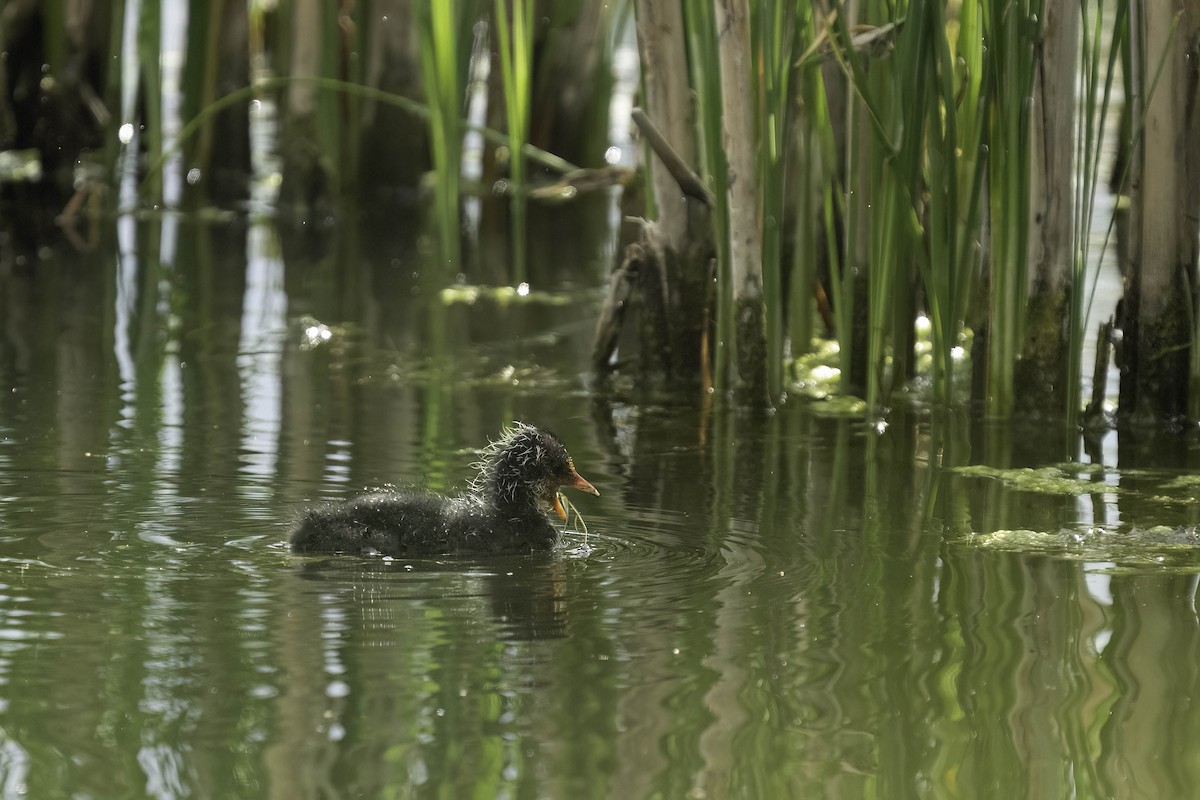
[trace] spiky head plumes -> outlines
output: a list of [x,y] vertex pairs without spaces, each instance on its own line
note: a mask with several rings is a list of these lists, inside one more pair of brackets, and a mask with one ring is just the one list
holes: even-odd
[[543,511],[554,510],[561,518],[566,516],[556,496],[560,487],[569,486],[597,495],[597,490],[576,473],[571,456],[553,433],[518,421],[486,448],[481,461],[476,464],[480,473],[472,484],[472,491],[504,507],[532,505]]

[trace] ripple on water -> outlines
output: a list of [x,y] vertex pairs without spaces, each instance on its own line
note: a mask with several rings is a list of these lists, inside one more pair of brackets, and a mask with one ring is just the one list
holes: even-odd
[[714,536],[702,516],[658,508],[625,506],[620,516],[596,520],[587,535],[572,530],[564,534],[564,557],[573,580],[569,581],[573,595],[601,615],[602,624],[615,631],[637,622],[665,630],[684,623],[698,596],[711,595],[722,582],[732,554],[740,553],[740,545],[731,546],[727,535]]
[[[9,684],[11,660],[16,653],[37,643],[62,639],[64,635],[60,624],[64,615],[62,611],[44,607],[24,586],[0,582],[0,686]],[[32,574],[52,574],[54,569],[40,562],[29,560],[7,558],[0,561],[8,568],[15,564],[22,570],[22,581],[27,581]]]

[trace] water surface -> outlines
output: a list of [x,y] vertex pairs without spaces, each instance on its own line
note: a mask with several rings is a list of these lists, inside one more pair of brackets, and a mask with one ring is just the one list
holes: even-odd
[[[0,792],[6,797],[1095,797],[1189,797],[1197,784],[1197,675],[1195,435],[1142,433],[1080,441],[1051,426],[978,424],[964,418],[896,413],[884,432],[794,403],[766,417],[725,408],[638,403],[599,392],[584,370],[609,246],[602,234],[543,237],[528,296],[442,290],[490,282],[483,256],[467,275],[430,279],[419,236],[347,230],[280,234],[271,224],[205,224],[169,218],[120,222],[111,242],[84,253],[42,234],[11,234],[0,258]],[[308,506],[386,484],[461,488],[480,447],[515,418],[555,429],[602,497],[575,496],[588,528],[574,525],[555,552],[515,557],[402,560],[292,555],[284,545],[291,522]],[[1051,481],[1024,480],[1013,468],[1050,469]]]

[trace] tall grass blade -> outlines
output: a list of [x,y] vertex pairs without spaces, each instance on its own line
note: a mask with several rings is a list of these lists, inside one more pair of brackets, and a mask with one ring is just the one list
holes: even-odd
[[421,62],[428,101],[430,140],[435,174],[433,219],[438,232],[439,254],[443,277],[461,262],[460,245],[460,197],[459,182],[461,167],[462,141],[461,106],[465,95],[459,54],[458,23],[462,6],[461,0],[418,0],[418,16]]
[[767,384],[769,397],[774,401],[781,396],[786,327],[782,284],[783,228],[785,221],[785,158],[791,126],[790,86],[796,26],[795,8],[788,4],[759,0],[754,4],[752,32],[753,49],[761,66],[760,82],[758,172],[762,202],[762,268],[767,340]]
[[526,221],[527,213],[526,166],[523,152],[528,136],[531,95],[533,44],[531,24],[534,12],[533,0],[510,0],[511,20],[506,12],[506,0],[495,0],[494,18],[499,41],[509,147],[509,180],[511,188],[511,225],[513,269],[513,283],[522,283],[526,276]]

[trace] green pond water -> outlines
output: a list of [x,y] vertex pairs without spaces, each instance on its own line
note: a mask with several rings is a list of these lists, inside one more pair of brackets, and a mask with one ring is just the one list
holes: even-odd
[[[884,431],[795,402],[766,417],[726,408],[639,404],[599,390],[585,368],[610,246],[605,238],[554,219],[534,238],[530,293],[475,291],[494,281],[481,254],[462,283],[429,275],[426,240],[393,230],[353,233],[345,222],[280,233],[271,224],[199,223],[172,217],[100,223],[97,247],[79,249],[54,232],[9,226],[0,242],[0,795],[6,798],[610,797],[615,798],[1181,798],[1200,794],[1200,625],[1195,607],[1200,560],[1196,435],[1144,431],[1080,441],[1055,426],[983,424],[952,415],[894,414]],[[501,558],[387,559],[295,556],[285,546],[290,524],[310,505],[385,484],[461,488],[481,447],[514,418],[555,429],[602,497],[572,496],[584,518],[553,553]]]

